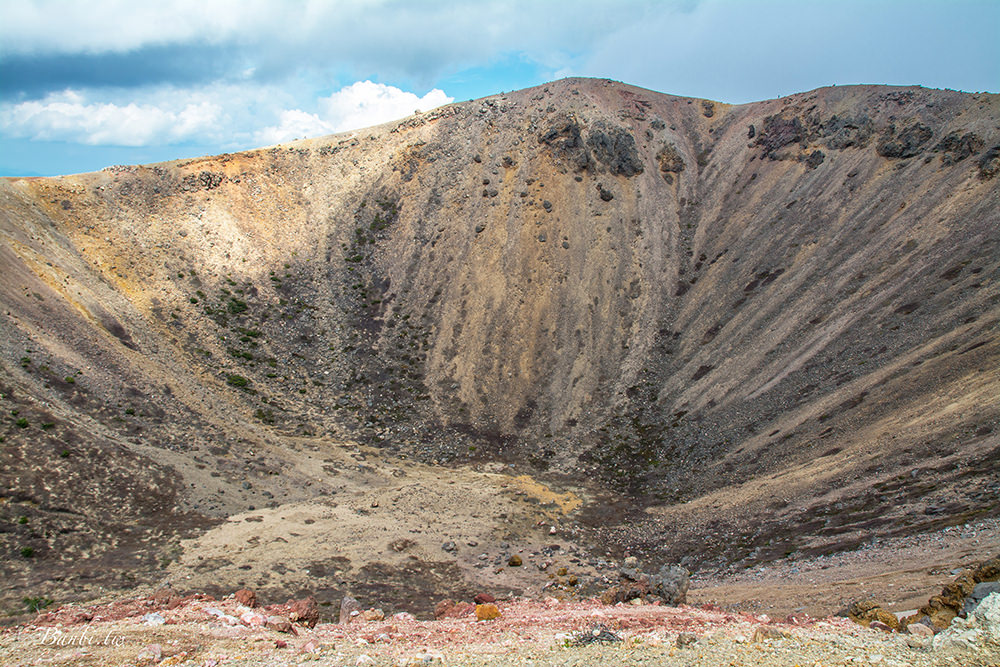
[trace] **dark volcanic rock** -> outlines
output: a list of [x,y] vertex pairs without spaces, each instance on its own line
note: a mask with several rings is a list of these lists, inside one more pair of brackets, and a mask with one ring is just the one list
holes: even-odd
[[931,128],[919,122],[915,122],[896,134],[895,125],[891,126],[878,142],[876,149],[879,155],[888,158],[907,158],[915,156],[924,150],[925,144],[934,136]]
[[1000,146],[994,146],[985,153],[980,159],[978,164],[980,180],[988,180],[993,178],[1000,170]]
[[981,151],[985,145],[983,139],[974,133],[968,132],[963,134],[956,131],[949,134],[945,137],[934,147],[934,151],[944,153],[941,157],[942,163],[947,165],[959,162]]
[[870,117],[863,115],[855,117],[835,115],[821,125],[820,134],[826,138],[826,145],[832,149],[839,150],[851,147],[863,147],[867,145],[874,133],[874,125]]
[[590,154],[583,139],[580,126],[574,118],[563,118],[558,121],[538,137],[538,143],[548,145],[553,155],[564,160],[574,168],[578,170],[584,170],[590,163]]
[[788,145],[802,141],[805,137],[805,128],[802,122],[797,116],[772,115],[765,118],[763,127],[754,144],[762,147],[764,156],[774,159],[776,151]]
[[643,164],[637,150],[634,137],[625,128],[610,126],[602,122],[597,122],[589,133],[587,144],[590,148],[595,159],[606,166],[612,174],[631,177],[643,172]]

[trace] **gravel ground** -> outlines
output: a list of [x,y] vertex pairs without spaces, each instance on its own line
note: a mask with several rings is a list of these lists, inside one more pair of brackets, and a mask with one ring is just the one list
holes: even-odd
[[[866,629],[840,618],[817,619],[792,617],[779,621],[748,613],[728,613],[713,607],[638,605],[603,606],[596,601],[562,602],[554,600],[501,602],[502,619],[479,622],[472,617],[421,622],[405,616],[349,625],[321,624],[294,635],[240,625],[229,626],[206,612],[211,607],[231,614],[241,611],[235,601],[190,601],[172,610],[159,610],[167,624],[148,626],[142,617],[155,607],[150,599],[137,599],[128,604],[89,610],[94,618],[74,624],[73,618],[82,619],[81,609],[65,609],[56,614],[40,616],[36,623],[4,630],[0,637],[0,663],[11,666],[46,665],[89,667],[96,665],[186,665],[202,667],[229,665],[550,665],[718,665],[857,666],[1000,665],[1000,646],[993,644],[941,651],[919,644],[916,638]],[[595,630],[614,634],[618,641],[576,645],[592,637]],[[678,636],[689,632],[694,643],[678,647]]]

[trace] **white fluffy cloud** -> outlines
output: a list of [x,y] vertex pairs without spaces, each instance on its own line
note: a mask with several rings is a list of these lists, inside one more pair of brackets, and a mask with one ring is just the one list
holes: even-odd
[[337,131],[335,127],[315,114],[297,109],[281,111],[276,125],[268,126],[254,134],[258,144],[268,145],[286,142],[294,139],[310,137],[333,133]]
[[220,105],[205,101],[169,108],[146,104],[129,103],[124,105],[87,102],[81,94],[68,91],[57,94],[51,94],[44,99],[0,106],[0,127],[10,136],[40,140],[68,141],[92,145],[140,146],[158,143],[176,143],[213,133],[222,121],[223,111]]
[[319,101],[319,113],[309,113],[298,109],[282,111],[277,125],[267,127],[255,135],[259,143],[268,144],[279,143],[297,138],[302,138],[367,127],[407,116],[418,110],[425,111],[452,102],[452,98],[439,89],[432,90],[421,97],[392,86],[365,81],[359,81]]
[[143,146],[188,143],[215,143],[227,148],[267,145],[365,127],[404,117],[418,110],[426,111],[454,100],[437,88],[422,96],[383,84],[362,80],[314,102],[315,111],[303,110],[277,89],[249,84],[193,89],[158,88],[121,100],[90,99],[87,92],[67,91],[51,94],[39,100],[0,104],[0,131],[7,136],[45,141],[63,141],[102,146]]

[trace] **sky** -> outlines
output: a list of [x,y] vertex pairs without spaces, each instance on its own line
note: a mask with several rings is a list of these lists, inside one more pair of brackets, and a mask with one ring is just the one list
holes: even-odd
[[94,171],[113,164],[135,164],[230,152],[374,125],[446,104],[524,88],[571,75],[608,78],[667,93],[738,103],[774,98],[823,86],[872,83],[1000,92],[1000,0],[477,0],[157,0],[0,0],[0,175],[52,175]]

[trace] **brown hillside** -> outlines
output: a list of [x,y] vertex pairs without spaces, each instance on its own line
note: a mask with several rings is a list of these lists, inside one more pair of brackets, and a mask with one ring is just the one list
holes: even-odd
[[436,593],[488,586],[526,589],[552,580],[536,567],[504,568],[509,552],[572,559],[596,587],[606,559],[625,552],[703,569],[853,548],[875,536],[909,535],[1000,514],[1000,103],[1000,95],[875,86],[837,87],[739,106],[675,97],[602,80],[571,80],[450,106],[370,129],[242,153],[57,178],[0,180],[0,385],[2,416],[0,567],[5,605],[17,608],[23,596],[85,597],[165,577],[228,589],[244,584],[279,595],[304,589],[331,601],[346,589],[411,596],[399,604],[417,609]]

